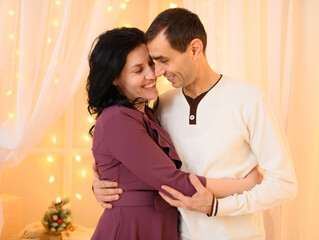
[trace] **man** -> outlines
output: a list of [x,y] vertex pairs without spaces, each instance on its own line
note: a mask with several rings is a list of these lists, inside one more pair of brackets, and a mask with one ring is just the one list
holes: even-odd
[[[180,193],[170,188],[166,188],[177,200],[171,199],[163,195],[164,199],[174,206],[186,206],[189,210],[180,208],[181,218],[181,239],[265,239],[261,211],[283,203],[295,197],[297,189],[296,179],[287,142],[275,117],[269,102],[264,93],[258,88],[245,82],[241,82],[214,72],[208,63],[205,54],[207,39],[205,30],[197,15],[185,9],[176,8],[166,10],[158,15],[149,28],[146,34],[149,51],[155,63],[155,72],[156,76],[164,75],[176,89],[167,92],[160,96],[156,115],[163,128],[168,131],[177,151],[183,162],[182,170],[209,177],[218,178],[243,178],[257,163],[264,172],[264,178],[261,184],[255,186],[252,190],[218,200],[218,206],[214,208],[214,217],[208,217],[202,213],[190,210],[196,210],[196,203],[197,199],[184,196]],[[99,182],[94,185],[97,199],[111,201],[114,196],[100,197],[101,190]],[[109,194],[119,190],[113,189],[108,189]]]

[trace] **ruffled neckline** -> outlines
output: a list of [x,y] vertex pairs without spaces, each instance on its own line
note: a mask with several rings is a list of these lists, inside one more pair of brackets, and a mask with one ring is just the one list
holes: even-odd
[[152,129],[157,132],[158,140],[157,139],[158,143],[162,148],[167,148],[169,157],[173,160],[177,168],[179,168],[182,166],[182,162],[179,157],[168,134],[160,125],[154,115],[152,111],[149,107],[145,107],[145,114],[148,116],[143,118],[147,119],[147,121]]

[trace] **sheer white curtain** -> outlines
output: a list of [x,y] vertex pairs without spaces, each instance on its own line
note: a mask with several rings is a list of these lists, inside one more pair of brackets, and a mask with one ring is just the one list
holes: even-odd
[[193,11],[199,15],[206,28],[208,36],[207,57],[212,66],[217,72],[232,76],[245,81],[258,85],[266,91],[274,106],[276,112],[284,126],[286,126],[292,77],[293,32],[292,31],[292,2],[288,0],[270,0],[264,1],[256,0],[252,1],[234,0],[216,1],[218,0],[202,0],[198,1],[184,0],[184,7]]
[[[61,1],[51,0],[18,0],[12,1],[0,0],[0,103],[1,107],[0,120],[0,173],[2,168],[8,168],[16,165],[26,156],[39,141],[50,123],[60,116],[78,88],[79,84],[86,77],[88,68],[87,57],[93,40],[103,31],[113,28],[119,9],[119,3],[111,6],[112,0],[95,1],[83,0],[65,0]],[[2,210],[0,201],[0,233],[2,224]]]
[[315,0],[305,0],[303,1],[293,0],[293,26],[294,32],[293,79],[292,98],[288,118],[288,138],[295,163],[296,172],[298,179],[299,188],[297,198],[292,202],[283,208],[282,223],[283,234],[281,239],[319,239],[319,230],[318,226],[319,218],[319,207],[318,203],[319,197],[319,166],[318,162],[319,158],[319,73],[319,63],[318,59],[319,53],[319,29],[316,23],[319,22],[319,1]]
[[[267,93],[284,128],[286,128],[292,86],[293,40],[292,9],[292,1],[286,0],[255,0],[251,1],[237,0],[226,0],[222,1],[214,0],[202,0],[196,1],[188,0],[184,0],[184,7],[198,14],[203,22],[207,31],[208,36],[207,57],[214,70],[221,73],[258,85]],[[281,234],[281,206],[264,212],[267,239],[280,239]]]

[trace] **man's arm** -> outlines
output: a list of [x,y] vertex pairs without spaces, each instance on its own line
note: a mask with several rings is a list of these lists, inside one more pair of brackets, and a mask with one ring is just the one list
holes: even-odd
[[243,214],[247,214],[268,209],[292,200],[296,196],[297,190],[297,182],[293,164],[287,140],[283,131],[273,112],[270,102],[265,94],[261,93],[250,113],[247,123],[247,130],[249,134],[249,143],[252,151],[256,157],[259,166],[264,172],[264,177],[262,183],[255,186],[251,191],[246,191],[242,194],[227,197],[219,200],[218,216],[229,216]]
[[120,194],[124,191],[120,188],[116,188],[119,184],[116,182],[103,181],[99,180],[99,175],[97,170],[97,166],[94,162],[92,166],[93,172],[93,180],[92,189],[96,199],[99,204],[104,208],[108,209],[112,209],[113,206],[110,202],[117,200],[120,198]]

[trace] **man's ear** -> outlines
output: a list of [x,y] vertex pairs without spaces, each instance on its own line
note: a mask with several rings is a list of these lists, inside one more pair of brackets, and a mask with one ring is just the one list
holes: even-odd
[[197,58],[203,50],[203,44],[201,40],[197,38],[196,38],[191,41],[189,46],[190,46],[191,53],[195,59],[196,58]]

